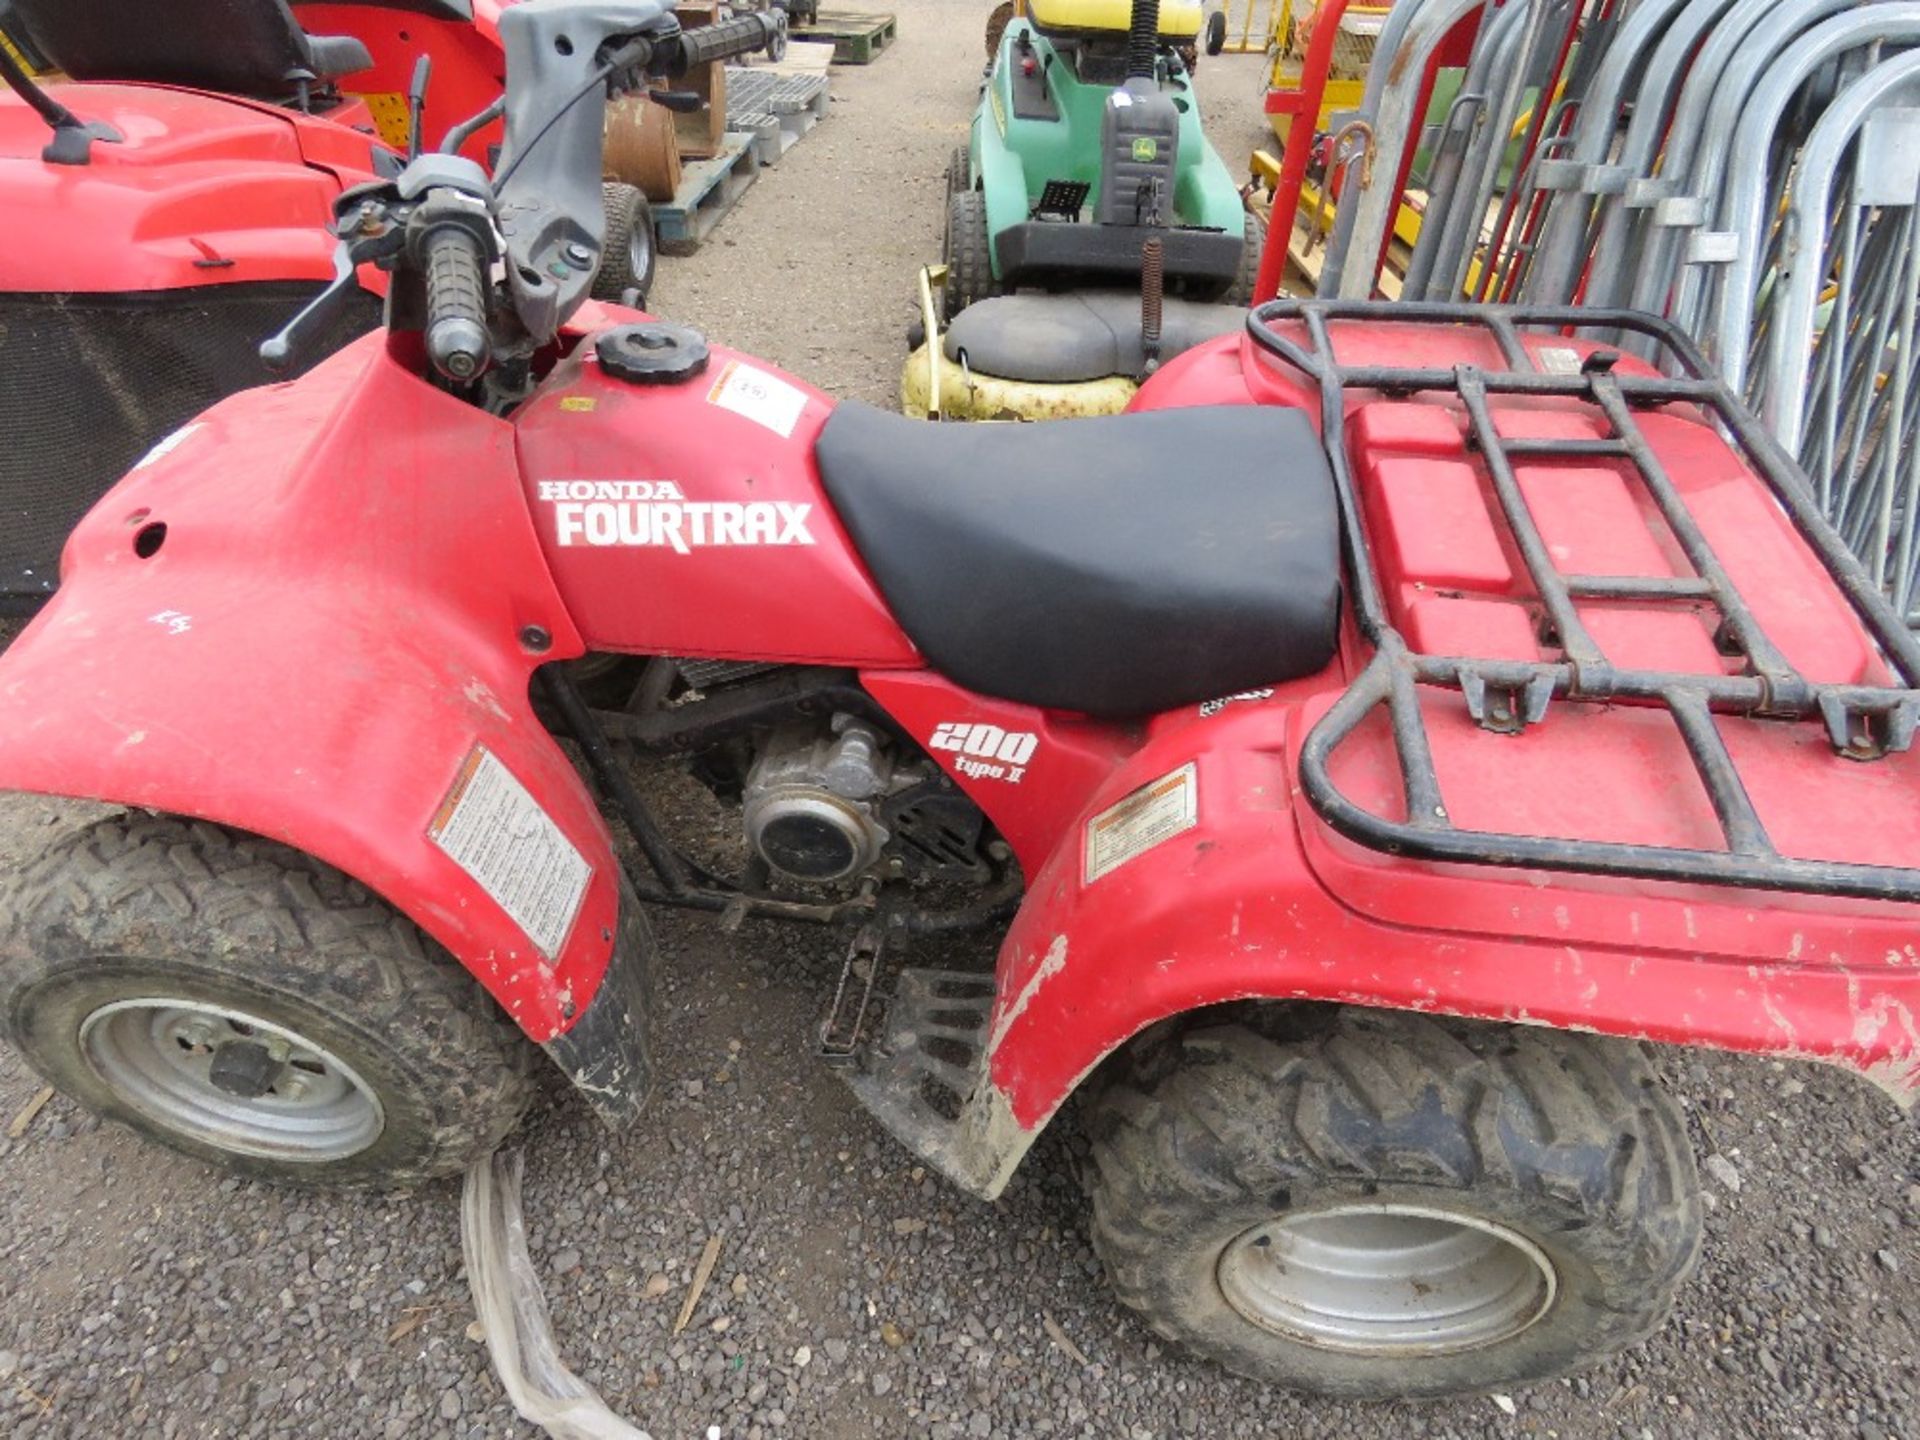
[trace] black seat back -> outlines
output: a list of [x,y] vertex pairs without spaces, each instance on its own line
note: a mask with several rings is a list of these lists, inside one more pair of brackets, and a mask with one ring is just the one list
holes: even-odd
[[367,69],[373,61],[357,39],[310,37],[296,22],[286,0],[12,0],[5,15],[9,31],[19,33],[48,64],[76,80],[115,80],[171,84],[262,98],[279,98],[300,92],[306,85]]

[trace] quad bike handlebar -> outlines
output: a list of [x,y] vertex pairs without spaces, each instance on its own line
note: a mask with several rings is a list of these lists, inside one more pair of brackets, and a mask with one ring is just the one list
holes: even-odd
[[[662,0],[528,0],[503,12],[499,28],[507,61],[503,100],[448,134],[449,147],[494,113],[504,113],[506,133],[497,171],[491,179],[478,166],[451,153],[433,152],[413,160],[393,181],[358,187],[339,196],[333,229],[341,241],[330,286],[259,351],[268,368],[281,371],[320,333],[353,288],[356,267],[371,262],[396,275],[386,310],[389,328],[423,330],[430,365],[447,382],[468,385],[508,354],[525,355],[550,341],[587,297],[603,255],[605,222],[601,157],[606,105],[612,94],[644,88],[648,77],[675,77],[699,65],[785,46],[786,12],[768,9],[685,32]],[[492,270],[502,260],[506,305],[497,304]],[[646,90],[670,109],[694,97]]]

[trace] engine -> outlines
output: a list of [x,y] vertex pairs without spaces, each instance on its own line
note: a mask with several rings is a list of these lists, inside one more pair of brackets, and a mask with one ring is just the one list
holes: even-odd
[[743,793],[744,821],[749,844],[776,870],[794,879],[816,883],[847,879],[866,871],[877,861],[889,836],[879,817],[879,803],[893,783],[893,766],[876,729],[843,713],[832,718],[829,735],[816,735],[810,728],[792,727],[776,732],[752,765]]
[[787,725],[772,732],[756,754],[741,791],[745,832],[749,845],[773,870],[790,879],[816,885],[850,880],[876,870],[889,877],[937,878],[980,882],[990,873],[982,852],[985,824],[982,814],[921,756],[897,759],[892,741],[878,727],[854,715],[838,712],[828,721]]

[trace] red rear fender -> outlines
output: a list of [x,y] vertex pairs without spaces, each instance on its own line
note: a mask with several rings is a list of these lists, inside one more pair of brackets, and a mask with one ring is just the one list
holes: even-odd
[[[236,395],[163,443],[91,511],[67,544],[60,592],[0,661],[0,787],[133,805],[210,819],[289,843],[352,874],[407,913],[460,960],[538,1042],[568,1030],[599,988],[617,932],[619,876],[602,820],[571,765],[531,713],[527,683],[537,663],[580,653],[580,642],[547,574],[520,492],[510,427],[435,391],[390,362],[376,335],[347,348],[301,381]],[[530,795],[589,871],[565,861],[557,899],[520,898],[524,926],[429,834],[458,779],[483,751]]]
[[[1246,999],[1305,1000],[1420,1010],[1827,1061],[1861,1074],[1907,1105],[1920,1087],[1920,963],[1913,948],[1914,907],[1589,881],[1472,867],[1439,868],[1370,855],[1379,886],[1402,889],[1419,918],[1389,921],[1353,908],[1316,873],[1331,838],[1298,795],[1297,732],[1313,712],[1281,694],[1161,718],[1150,741],[1103,782],[1037,873],[1000,953],[988,1048],[988,1080],[969,1099],[957,1169],[965,1184],[997,1194],[1040,1129],[1099,1062],[1152,1023],[1206,1007]],[[1535,910],[1558,917],[1554,940],[1525,935]],[[1676,941],[1666,912],[1688,916],[1694,941]]]

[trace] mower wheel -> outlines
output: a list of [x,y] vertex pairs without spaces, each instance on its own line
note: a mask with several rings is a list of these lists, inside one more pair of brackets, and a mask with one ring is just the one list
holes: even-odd
[[617,182],[603,183],[606,228],[603,260],[591,290],[595,299],[618,303],[629,289],[639,291],[638,304],[646,305],[656,269],[656,236],[649,202],[637,187]]
[[88,1108],[171,1148],[248,1176],[299,1186],[400,1187],[462,1170],[491,1151],[513,1129],[531,1097],[532,1047],[468,974],[406,918],[356,881],[305,854],[255,836],[180,818],[121,815],[73,832],[0,882],[0,1031],[50,1084]]
[[966,192],[974,188],[971,181],[971,155],[969,145],[956,146],[951,154],[947,174],[947,188],[949,197]]
[[1004,33],[1017,12],[1016,0],[1001,0],[989,14],[984,34],[986,54],[990,62],[997,56]]
[[980,191],[966,190],[951,195],[943,252],[947,273],[943,297],[944,318],[950,322],[967,306],[999,292],[992,270],[985,198]]
[[1227,38],[1227,17],[1224,11],[1216,10],[1207,15],[1204,30],[1204,47],[1206,55],[1217,56],[1222,52]]
[[1250,306],[1257,282],[1266,232],[1258,217],[1249,212],[1244,215],[1244,242],[1238,272],[1224,298],[1226,304]]
[[1216,1019],[1136,1045],[1104,1075],[1087,1111],[1094,1243],[1120,1296],[1162,1333],[1242,1375],[1347,1399],[1430,1397],[1507,1388],[1562,1374],[1644,1338],[1663,1321],[1700,1248],[1698,1181],[1680,1113],[1638,1045],[1588,1035],[1338,1007],[1248,1008],[1232,1024]]

